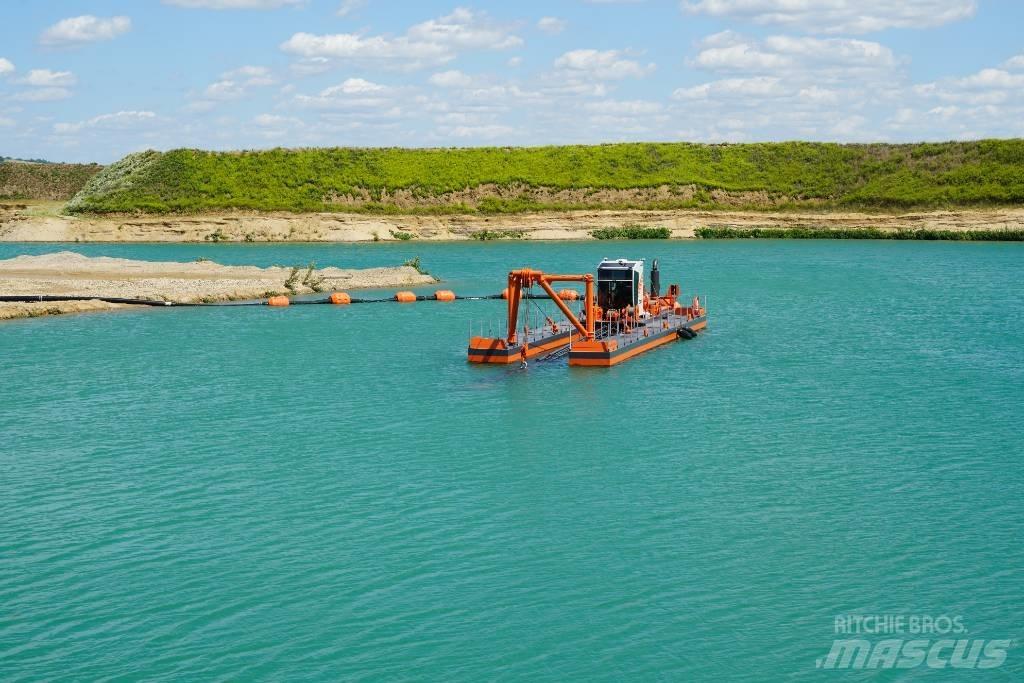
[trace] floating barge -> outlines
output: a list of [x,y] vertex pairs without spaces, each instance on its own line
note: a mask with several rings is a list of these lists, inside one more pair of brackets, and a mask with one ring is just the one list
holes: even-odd
[[[644,291],[644,260],[605,259],[598,266],[596,279],[592,274],[572,275],[546,274],[540,271],[525,269],[510,272],[503,296],[507,302],[508,329],[506,337],[471,336],[468,349],[468,362],[492,364],[525,364],[532,358],[551,359],[567,357],[569,366],[590,366],[609,367],[678,339],[691,339],[707,326],[707,311],[698,296],[685,303],[680,300],[678,285],[670,285],[666,295],[661,296],[657,260],[652,267],[650,291]],[[535,298],[526,293],[534,285],[539,286],[565,316],[566,321],[557,322],[547,317],[542,326],[518,328],[520,302],[525,298]],[[585,290],[578,316],[569,305],[579,300],[579,291],[571,289],[555,292],[552,283],[584,283]]]

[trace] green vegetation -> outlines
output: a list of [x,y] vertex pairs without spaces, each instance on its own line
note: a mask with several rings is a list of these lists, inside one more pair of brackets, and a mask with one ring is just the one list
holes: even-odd
[[591,235],[597,239],[605,240],[626,239],[668,239],[671,235],[670,229],[663,227],[648,227],[636,225],[630,225],[617,228],[610,228],[598,229],[591,231]]
[[311,261],[308,266],[307,270],[302,280],[302,284],[310,288],[315,292],[321,292],[323,289],[324,276],[316,274],[316,265],[315,261]]
[[695,231],[696,236],[702,239],[867,239],[902,240],[984,241],[1024,241],[1024,229],[955,230],[909,229],[890,231],[870,227],[860,228],[840,228],[836,229],[812,227],[772,228],[754,228],[704,227]]
[[290,293],[295,294],[298,292],[300,283],[315,292],[321,292],[324,288],[324,277],[316,272],[316,261],[311,261],[306,268],[305,273],[300,276],[303,266],[293,266],[283,285]]
[[290,293],[295,294],[298,288],[300,266],[293,266],[289,275],[284,282],[283,285]]
[[352,211],[383,213],[503,213],[572,208],[819,208],[840,207],[883,208],[1021,204],[1024,200],[1024,139],[903,145],[847,145],[797,142],[750,144],[641,143],[525,148],[415,149],[309,149],[219,153],[185,149],[163,153],[151,151],[130,155],[94,176],[66,209],[73,213],[148,212],[195,212],[233,209],[289,212]]
[[403,231],[390,230],[390,233],[393,238],[402,241],[408,241],[414,238],[414,236],[412,233]]
[[93,164],[64,164],[44,162],[28,162],[5,160],[0,163],[0,199],[38,199],[60,201],[68,200],[81,190],[89,180],[101,170],[101,166]]
[[429,275],[430,273],[422,267],[420,257],[416,256],[410,259],[409,259],[402,264],[404,266],[411,267],[415,269],[418,273],[425,275]]
[[520,230],[497,230],[486,229],[475,232],[470,235],[471,239],[482,241],[518,239],[525,239],[525,233]]

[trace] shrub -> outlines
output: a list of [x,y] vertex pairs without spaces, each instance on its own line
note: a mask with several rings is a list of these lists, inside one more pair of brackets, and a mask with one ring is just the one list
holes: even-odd
[[424,269],[421,264],[420,256],[416,256],[410,259],[409,259],[403,263],[403,266],[411,267],[415,269],[418,273],[425,275],[429,275],[429,272]]
[[618,228],[608,228],[598,229],[591,231],[591,235],[597,239],[605,240],[626,239],[668,239],[671,235],[671,230],[664,227],[625,226]]
[[963,241],[1024,241],[1024,229],[956,230],[908,229],[889,231],[871,227],[859,228],[834,228],[813,227],[767,228],[701,227],[694,231],[697,237],[703,239],[865,239]]
[[475,240],[482,241],[517,239],[525,239],[525,232],[518,230],[497,230],[485,229],[470,234],[470,238]]

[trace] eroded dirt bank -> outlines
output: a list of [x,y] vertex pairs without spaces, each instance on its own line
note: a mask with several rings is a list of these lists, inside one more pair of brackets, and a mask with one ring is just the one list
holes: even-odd
[[[21,256],[0,262],[0,295],[64,295],[131,298],[184,302],[201,302],[263,298],[278,293],[304,293],[365,288],[409,287],[433,283],[437,279],[408,266],[362,269],[322,268],[310,272],[304,269],[293,275],[293,268],[242,266],[227,266],[207,261],[191,263],[153,262],[103,257],[89,257],[66,251],[36,256]],[[120,308],[120,305],[91,300],[82,302],[0,303],[0,319]]]
[[243,213],[189,216],[122,216],[71,218],[59,215],[57,211],[43,212],[15,204],[0,205],[0,241],[118,242],[303,241],[348,242],[407,239],[430,240],[468,240],[486,231],[507,233],[535,240],[589,239],[593,229],[639,225],[670,228],[674,238],[692,238],[697,227],[780,227],[807,226],[837,228],[913,229],[918,228],[960,230],[1024,227],[1024,208],[982,209],[896,213],[704,211],[615,211],[587,210],[506,215],[461,215],[443,216],[324,213],[309,214]]

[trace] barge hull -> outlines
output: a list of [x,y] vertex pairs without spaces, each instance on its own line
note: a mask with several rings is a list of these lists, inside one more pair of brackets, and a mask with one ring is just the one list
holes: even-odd
[[[505,340],[486,337],[473,337],[470,341],[467,357],[468,361],[474,363],[499,364],[511,364],[520,362],[523,358],[522,345],[508,345]],[[551,352],[567,346],[570,342],[571,334],[568,330],[557,334],[540,338],[528,343],[526,347],[526,358],[530,359],[542,354]]]
[[[679,332],[684,329],[697,332],[705,328],[707,324],[706,315],[693,319],[675,323],[650,334],[650,336],[626,343],[620,343],[620,337],[612,337],[607,340],[588,342],[578,342],[573,345],[568,355],[569,366],[596,367],[610,367],[680,338]],[[651,330],[655,325],[648,325],[641,329]]]

